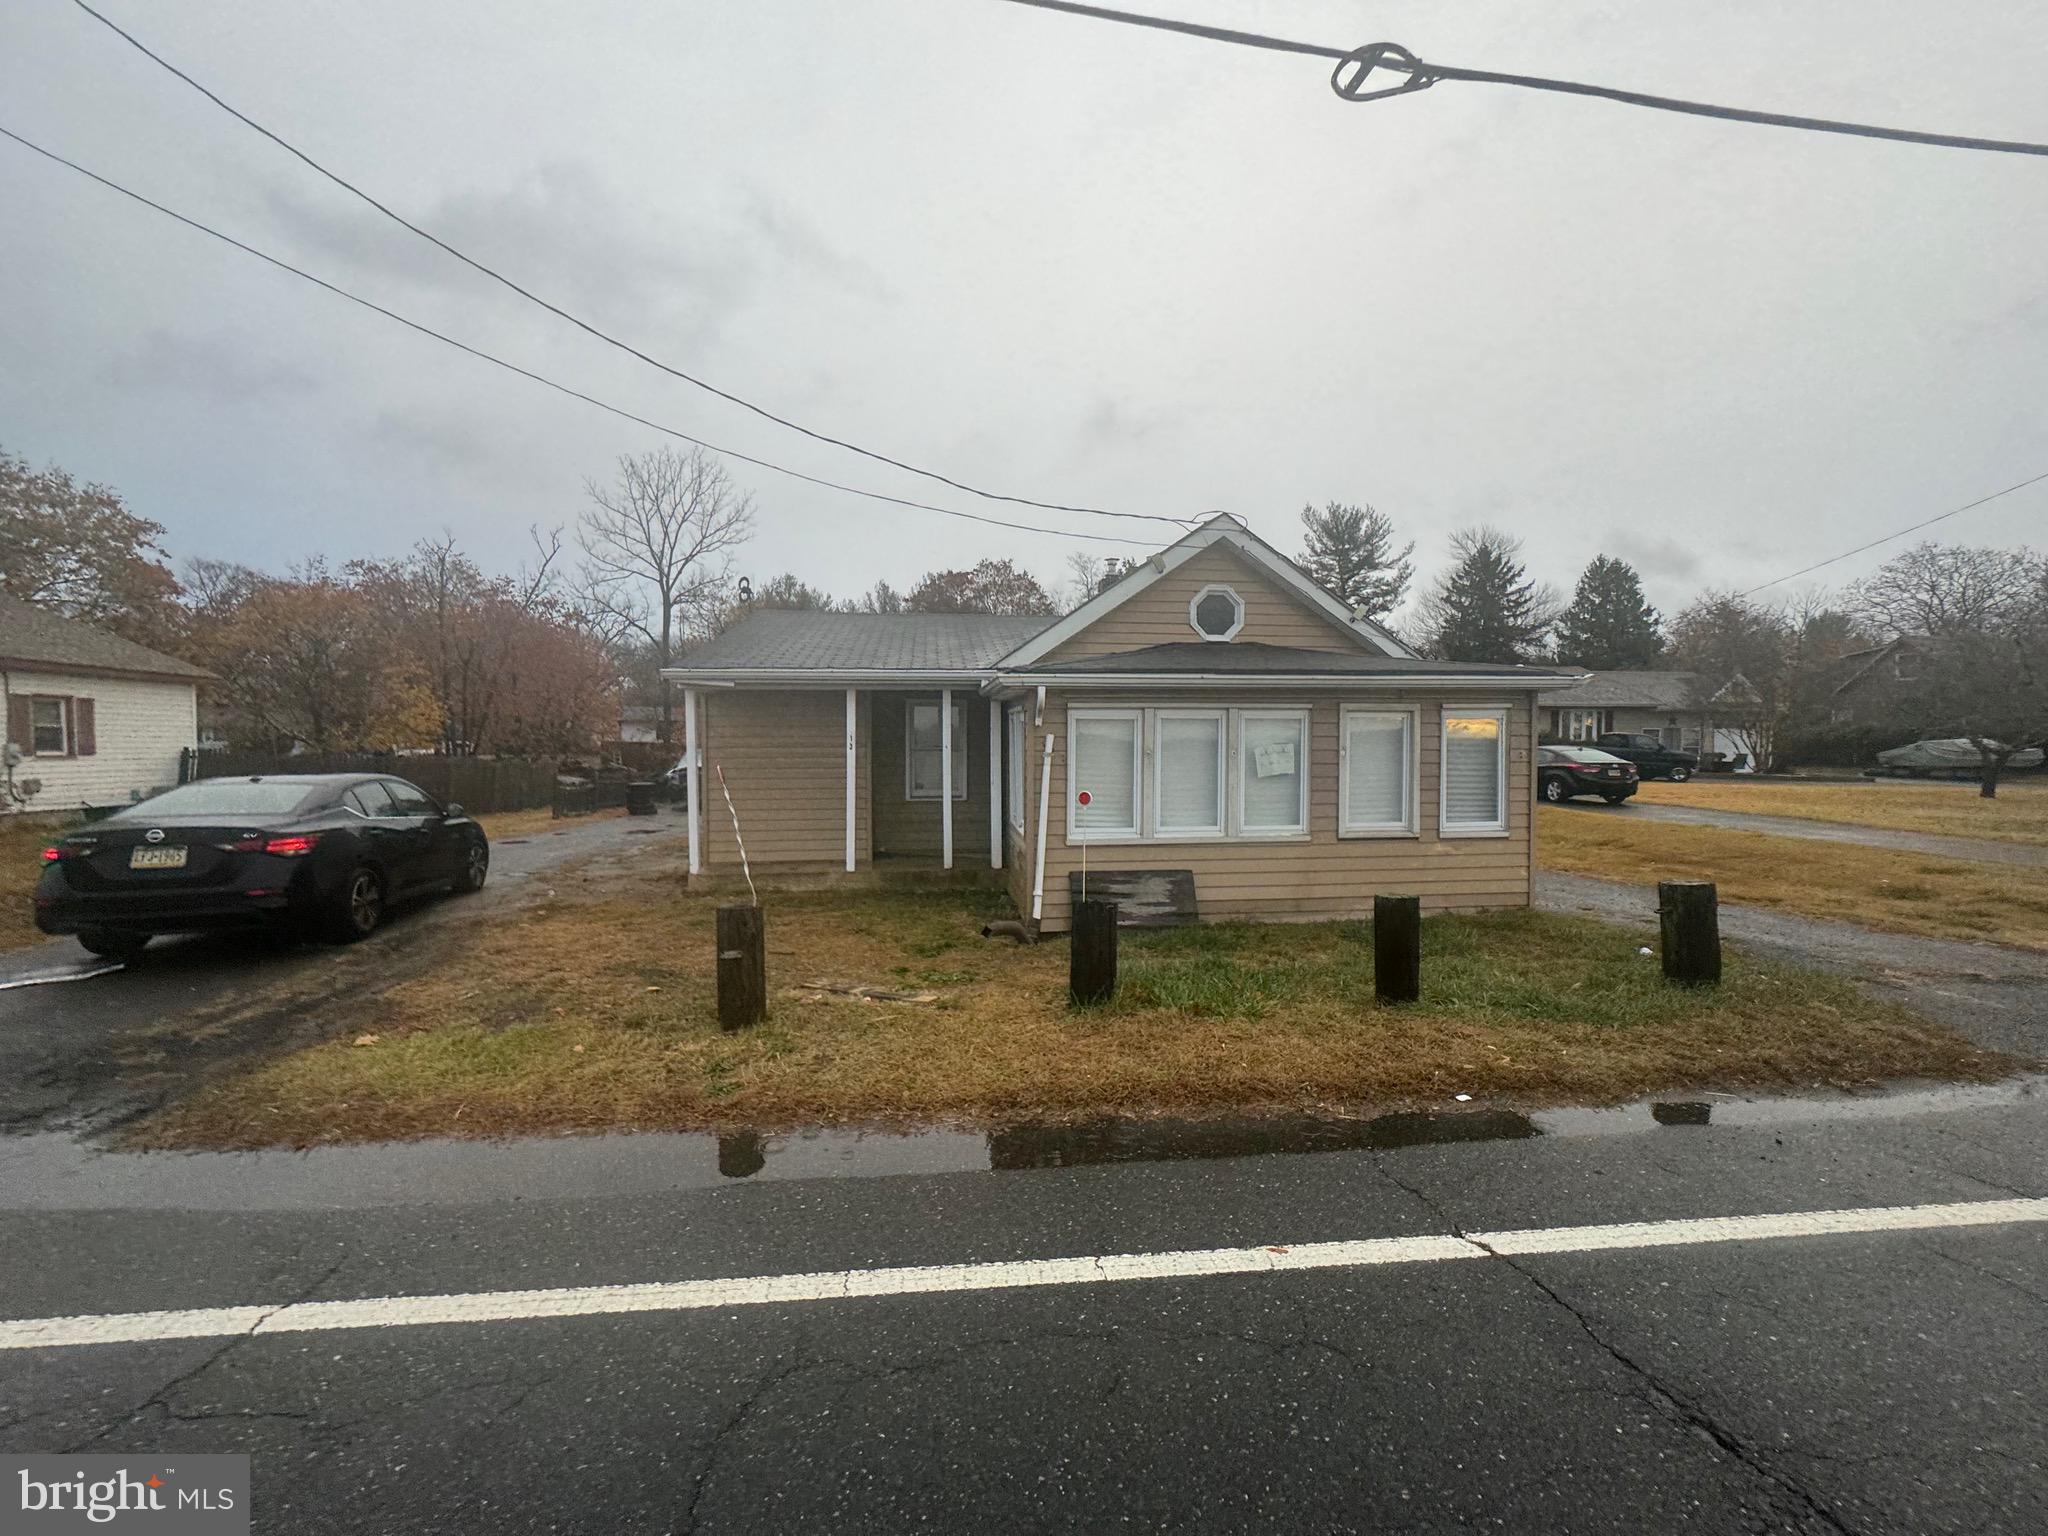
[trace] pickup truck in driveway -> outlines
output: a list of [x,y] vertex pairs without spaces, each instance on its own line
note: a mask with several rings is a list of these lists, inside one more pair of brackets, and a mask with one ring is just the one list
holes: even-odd
[[1642,779],[1664,778],[1676,782],[1687,781],[1699,768],[1698,754],[1668,747],[1652,736],[1632,733],[1610,733],[1599,736],[1595,744],[1600,749],[1635,764]]

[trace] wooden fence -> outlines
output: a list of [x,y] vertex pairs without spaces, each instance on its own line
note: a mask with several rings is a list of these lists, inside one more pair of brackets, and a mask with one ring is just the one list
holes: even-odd
[[283,755],[257,751],[187,751],[182,765],[181,780],[253,775],[357,772],[388,774],[414,783],[444,803],[458,803],[472,813],[511,811],[550,805],[558,766],[552,759],[334,754]]

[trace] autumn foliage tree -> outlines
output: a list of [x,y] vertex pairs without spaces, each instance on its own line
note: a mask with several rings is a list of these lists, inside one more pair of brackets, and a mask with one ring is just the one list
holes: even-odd
[[164,528],[130,510],[118,492],[97,483],[79,483],[68,471],[52,466],[35,471],[24,458],[0,448],[0,590],[149,645],[173,649],[181,629],[177,582],[160,544]]
[[1058,612],[1053,598],[1032,574],[1007,559],[985,559],[970,569],[928,572],[904,599],[904,611],[914,613],[959,613],[1005,615],[1051,615]]
[[197,653],[220,680],[218,686],[229,707],[274,749],[343,752],[433,746],[441,728],[440,710],[423,668],[404,647],[395,645],[377,605],[366,591],[332,574],[317,561],[297,569],[289,578],[260,580],[242,601],[199,629],[194,637]]

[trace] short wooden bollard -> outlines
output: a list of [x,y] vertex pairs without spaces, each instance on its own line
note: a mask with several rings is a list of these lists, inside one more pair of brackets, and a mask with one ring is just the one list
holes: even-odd
[[1119,903],[1097,900],[1085,900],[1074,903],[1070,955],[1070,997],[1073,1007],[1107,1002],[1114,993],[1117,979]]
[[1373,925],[1376,997],[1382,1002],[1403,1003],[1420,999],[1421,910],[1420,897],[1377,895],[1374,901]]
[[1684,986],[1718,985],[1722,974],[1716,887],[1711,881],[1668,881],[1659,883],[1659,917],[1663,975],[1667,981]]
[[764,1021],[768,1015],[765,973],[765,926],[762,908],[750,906],[723,906],[716,910],[716,987],[719,1024],[723,1030],[736,1030]]

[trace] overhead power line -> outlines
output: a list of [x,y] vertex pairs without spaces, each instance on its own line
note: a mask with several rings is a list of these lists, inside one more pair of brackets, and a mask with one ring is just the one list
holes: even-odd
[[[2004,140],[1891,127],[1725,106],[1601,85],[1428,62],[1396,44],[1384,42],[1352,47],[1307,42],[1067,0],[1006,0],[1014,4],[1253,48],[1336,60],[1331,86],[1345,100],[1362,101],[1412,93],[1445,81],[1493,84],[1601,99],[1643,108],[1761,125],[1990,152],[2048,156],[2048,143]],[[1372,77],[1377,70],[1387,71],[1386,83],[1374,84]]]
[[982,498],[1054,511],[1161,522],[1185,528],[1190,520],[1158,514],[1123,511],[1068,504],[990,491],[806,426],[659,359],[539,295],[404,216],[245,113],[161,55],[84,0],[72,0],[75,5],[145,56],[241,123],[292,155],[306,166],[405,229],[516,294],[601,341],[670,376],[804,436]]
[[899,497],[825,479],[759,457],[721,446],[635,413],[429,327],[143,195],[0,125],[0,135],[49,161],[66,168],[138,204],[365,309],[466,354],[626,420],[721,455],[820,487],[880,502],[1005,528],[1063,538],[1154,548],[1138,539],[1068,530],[996,518]]
[[1736,595],[1745,597],[1818,570],[1930,526],[2035,484],[2048,480],[2048,470],[2005,488],[1873,540],[1788,574],[1744,590]]

